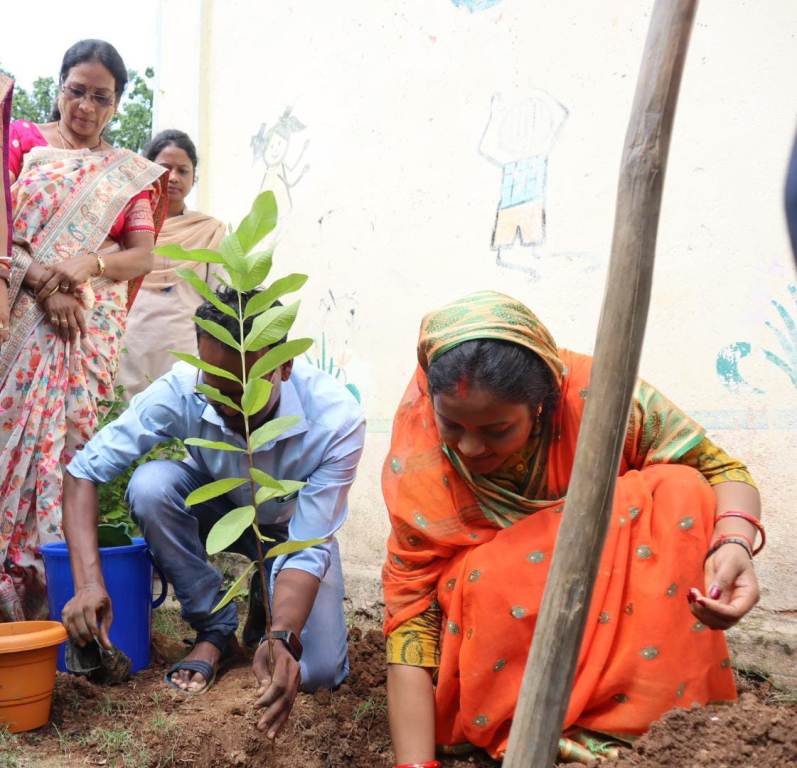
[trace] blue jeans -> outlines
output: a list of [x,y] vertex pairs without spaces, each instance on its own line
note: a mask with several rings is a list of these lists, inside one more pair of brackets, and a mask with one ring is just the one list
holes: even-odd
[[[127,490],[127,499],[133,517],[140,528],[156,562],[172,585],[184,618],[201,638],[220,646],[235,632],[238,623],[236,605],[232,602],[214,614],[210,612],[225,592],[220,572],[208,563],[204,543],[212,525],[234,506],[225,496],[188,508],[183,501],[189,493],[213,479],[187,463],[157,459],[139,466],[133,474]],[[333,542],[331,563],[322,580],[312,609],[301,635],[304,651],[300,664],[302,691],[312,691],[320,687],[335,687],[345,679],[349,672],[346,624],[343,609],[344,584],[337,542]],[[227,549],[255,560],[257,551],[254,533],[250,528]],[[287,524],[275,526],[260,526],[263,533],[278,540],[287,539]],[[269,572],[269,592],[271,597],[277,576],[270,560],[266,562]],[[281,567],[290,568],[290,558]]]

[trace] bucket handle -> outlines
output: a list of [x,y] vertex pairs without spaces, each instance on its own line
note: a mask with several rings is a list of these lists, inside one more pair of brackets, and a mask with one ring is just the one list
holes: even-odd
[[152,601],[152,609],[159,607],[165,600],[168,593],[168,583],[165,575],[155,562],[150,551],[147,551],[155,573],[161,581],[161,594]]

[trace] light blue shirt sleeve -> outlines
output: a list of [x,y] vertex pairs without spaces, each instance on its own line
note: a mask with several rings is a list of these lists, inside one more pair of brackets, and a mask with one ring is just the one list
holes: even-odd
[[[307,484],[299,491],[296,509],[289,523],[289,540],[303,540],[332,537],[345,521],[348,513],[348,492],[355,478],[357,466],[363,450],[365,434],[365,421],[358,409],[358,416],[347,424],[335,436],[326,453],[325,460],[307,479]],[[291,568],[305,571],[323,579],[331,560],[330,544],[322,544],[289,555],[276,558],[273,572],[278,572],[284,568]]]
[[129,406],[120,417],[100,430],[74,457],[66,469],[74,478],[91,480],[94,484],[110,482],[127,469],[136,460],[148,453],[155,445],[173,438],[185,439],[186,435],[186,410],[185,397],[179,377],[172,371],[158,379],[131,400]]

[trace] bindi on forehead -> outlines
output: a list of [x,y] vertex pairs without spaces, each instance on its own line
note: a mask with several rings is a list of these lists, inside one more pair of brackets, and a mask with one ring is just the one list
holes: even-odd
[[467,398],[469,390],[469,385],[467,379],[463,377],[459,380],[457,382],[454,388],[455,393],[458,398]]

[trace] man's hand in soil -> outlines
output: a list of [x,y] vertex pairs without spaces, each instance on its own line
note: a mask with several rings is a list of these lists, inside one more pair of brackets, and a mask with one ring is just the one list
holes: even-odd
[[72,641],[82,647],[95,638],[99,640],[102,646],[108,650],[112,648],[108,633],[113,619],[111,600],[105,588],[97,584],[88,584],[78,589],[75,595],[67,602],[62,611],[62,620]]
[[759,599],[759,588],[752,562],[743,548],[735,544],[726,544],[718,549],[705,563],[705,588],[708,594],[703,596],[697,588],[690,589],[688,597],[692,613],[700,621],[713,629],[725,630],[734,625],[749,612]]
[[272,645],[274,653],[274,674],[272,679],[268,670],[268,659],[269,645],[266,641],[258,647],[253,662],[253,669],[259,684],[257,692],[258,698],[255,703],[256,707],[265,709],[257,724],[259,730],[266,731],[269,739],[275,738],[287,721],[300,685],[300,666],[281,641],[273,641]]

